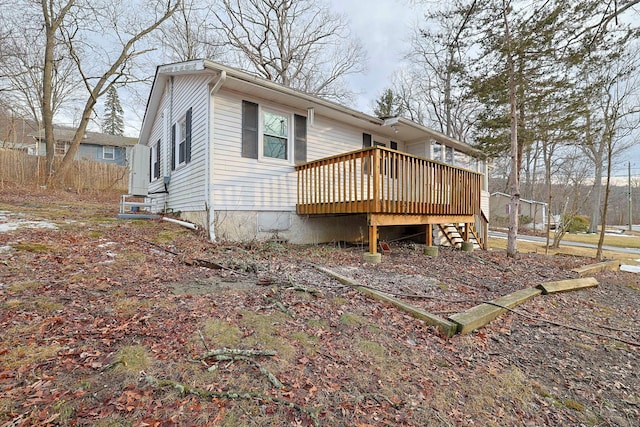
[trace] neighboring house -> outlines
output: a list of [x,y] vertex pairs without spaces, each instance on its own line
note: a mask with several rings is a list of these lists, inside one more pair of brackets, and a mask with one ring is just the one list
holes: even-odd
[[[535,229],[542,229],[546,226],[547,218],[547,203],[539,201],[523,199],[521,197],[519,207],[519,215],[522,220],[520,226]],[[491,208],[490,217],[490,222],[500,224],[508,223],[511,195],[500,192],[493,192],[490,197],[490,204]]]
[[489,199],[484,155],[470,146],[403,118],[380,119],[207,60],[194,61],[158,66],[140,133],[140,143],[149,147],[147,175],[150,179],[148,196],[154,199],[155,210],[169,212],[205,227],[212,239],[243,241],[277,238],[294,243],[315,243],[335,241],[369,241],[370,252],[376,253],[378,233],[382,239],[405,232],[409,226],[425,231],[428,245],[437,224],[456,223],[467,239],[476,230],[485,230]]
[[[0,112],[0,148],[16,149],[34,155],[46,155],[46,147],[43,129],[39,129],[37,124],[33,120],[25,119],[12,115]],[[87,160],[111,163],[124,166],[127,160],[127,155],[131,147],[137,143],[137,138],[124,137],[92,132],[86,132],[75,156],[75,160]],[[73,128],[54,125],[54,134],[56,138],[55,149],[55,156],[62,156],[66,153],[75,132]]]
[[[123,166],[127,164],[127,156],[129,151],[137,142],[137,138],[112,135],[95,132],[86,132],[82,141],[74,158],[76,160],[85,160],[112,163]],[[55,126],[54,133],[56,141],[54,149],[56,157],[65,155],[69,148],[72,139],[75,133],[75,129],[67,127]],[[39,155],[46,155],[44,131],[34,133],[34,137],[39,143]]]
[[37,145],[35,140],[32,135],[38,130],[33,121],[23,119],[8,112],[0,111],[0,148],[4,148],[22,151],[31,154],[36,154]]

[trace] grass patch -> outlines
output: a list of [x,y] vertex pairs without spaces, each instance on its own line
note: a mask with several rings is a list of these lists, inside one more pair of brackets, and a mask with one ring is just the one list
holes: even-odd
[[63,308],[63,305],[49,298],[41,296],[36,298],[33,303],[33,304],[37,311],[43,313],[47,313],[60,310]]
[[236,326],[231,324],[226,321],[218,319],[212,319],[207,321],[206,321],[202,329],[202,334],[208,342],[207,344],[214,348],[222,348],[220,347],[235,348],[240,343],[243,335],[240,329]]
[[42,253],[50,251],[48,246],[37,243],[19,243],[15,245],[14,244],[13,248],[19,251],[23,251],[35,253]]
[[8,300],[3,304],[3,308],[8,309],[13,309],[20,308],[24,310],[33,310],[45,314],[63,309],[63,305],[49,298],[43,296],[39,296],[31,300],[24,300],[15,298]]
[[[517,242],[517,248],[519,253],[532,253],[554,255],[565,255],[589,258],[595,258],[596,252],[596,248],[586,248],[566,245],[560,244],[560,248],[556,249],[550,249],[546,250],[543,243],[520,241]],[[506,250],[507,239],[489,238],[488,247],[492,249]],[[603,250],[603,257],[609,259],[627,259],[630,254],[615,251]]]
[[[627,248],[640,248],[640,237],[634,236],[635,237],[611,235],[605,235],[604,240],[604,245]],[[599,233],[593,234],[572,234],[574,233],[564,235],[563,241],[569,241],[593,244],[597,245],[599,240]]]
[[0,356],[1,365],[10,370],[42,362],[56,355],[61,348],[59,345],[55,344],[47,346],[30,343],[32,344],[19,345],[11,349],[5,354]]
[[146,262],[146,256],[143,252],[135,251],[131,251],[124,253],[120,253],[120,252],[116,254],[116,259],[119,261],[124,261],[130,263],[138,264],[142,264]]
[[305,351],[308,355],[315,356],[317,353],[317,349],[318,337],[299,331],[300,332],[295,332],[290,335],[291,339],[292,339],[298,342],[304,347]]
[[306,322],[307,326],[314,329],[324,329],[329,328],[329,324],[328,321],[321,319],[308,319]]
[[138,298],[132,297],[117,300],[114,304],[114,308],[116,312],[120,315],[127,316],[132,316],[141,310],[145,310],[151,308],[151,303],[147,300],[140,301]]
[[52,408],[58,415],[56,422],[64,425],[73,419],[75,413],[75,409],[70,403],[63,399],[61,399],[54,404]]
[[584,412],[585,408],[582,404],[572,399],[567,399],[563,401],[564,406],[570,409],[574,410],[578,412]]
[[366,323],[366,319],[362,317],[352,313],[344,313],[340,318],[340,322],[345,325],[350,326],[355,326],[362,325]]
[[345,305],[347,301],[348,300],[342,297],[335,297],[331,300],[333,304],[340,306]]
[[100,238],[104,236],[104,231],[92,230],[87,233],[88,237],[96,239]]
[[135,345],[133,346],[127,346],[120,349],[116,356],[116,361],[120,363],[116,367],[117,372],[138,376],[139,372],[148,369],[151,364],[151,360],[147,353],[146,347],[139,345]]
[[154,236],[151,240],[155,243],[161,244],[168,243],[172,242],[182,235],[186,234],[186,231],[179,229],[168,229],[161,231]]
[[40,284],[39,282],[35,281],[23,281],[21,282],[17,282],[12,284],[7,287],[8,290],[12,292],[22,292],[28,290],[33,289],[39,286]]
[[386,351],[384,347],[380,344],[374,341],[369,340],[361,338],[357,340],[356,344],[356,348],[361,352],[368,358],[372,358],[378,363],[386,359]]
[[288,343],[288,337],[279,337],[278,325],[286,322],[290,318],[285,314],[280,312],[276,312],[266,315],[257,314],[252,312],[242,311],[241,313],[242,317],[239,323],[248,329],[246,336],[241,342],[248,347],[256,348],[274,350],[280,359],[290,361],[295,358],[296,352],[292,345]]

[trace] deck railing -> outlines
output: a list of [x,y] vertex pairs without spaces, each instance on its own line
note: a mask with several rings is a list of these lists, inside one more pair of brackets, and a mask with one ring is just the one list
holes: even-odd
[[296,167],[298,178],[298,195],[297,214],[345,214],[356,213],[438,215],[474,215],[480,213],[481,175],[476,172],[459,168],[381,147],[372,147],[306,163]]

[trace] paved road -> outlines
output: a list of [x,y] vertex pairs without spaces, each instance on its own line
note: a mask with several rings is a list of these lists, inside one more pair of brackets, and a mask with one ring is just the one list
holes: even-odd
[[[617,247],[604,245],[603,248],[604,250],[608,250],[632,254],[640,256],[640,249],[636,248],[631,248]],[[596,249],[597,245],[593,244],[578,242],[573,242],[564,240],[561,242],[561,246],[573,246]],[[537,236],[519,235],[517,237],[518,240],[525,241],[541,243],[546,243],[546,238]],[[507,238],[507,233],[496,231],[489,230],[489,236],[495,238]]]

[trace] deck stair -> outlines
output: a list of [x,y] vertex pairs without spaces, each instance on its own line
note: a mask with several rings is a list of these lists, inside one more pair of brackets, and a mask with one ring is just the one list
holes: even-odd
[[[465,223],[448,223],[446,224],[438,224],[440,232],[440,245],[445,246],[450,246],[460,248],[465,239],[463,238]],[[472,224],[470,224],[469,241],[473,243],[474,250],[483,247],[481,239]]]
[[120,203],[120,207],[118,215],[118,218],[125,219],[152,219],[159,218],[158,215],[151,213],[155,210],[156,200],[149,197],[141,197],[129,195],[122,195]]

